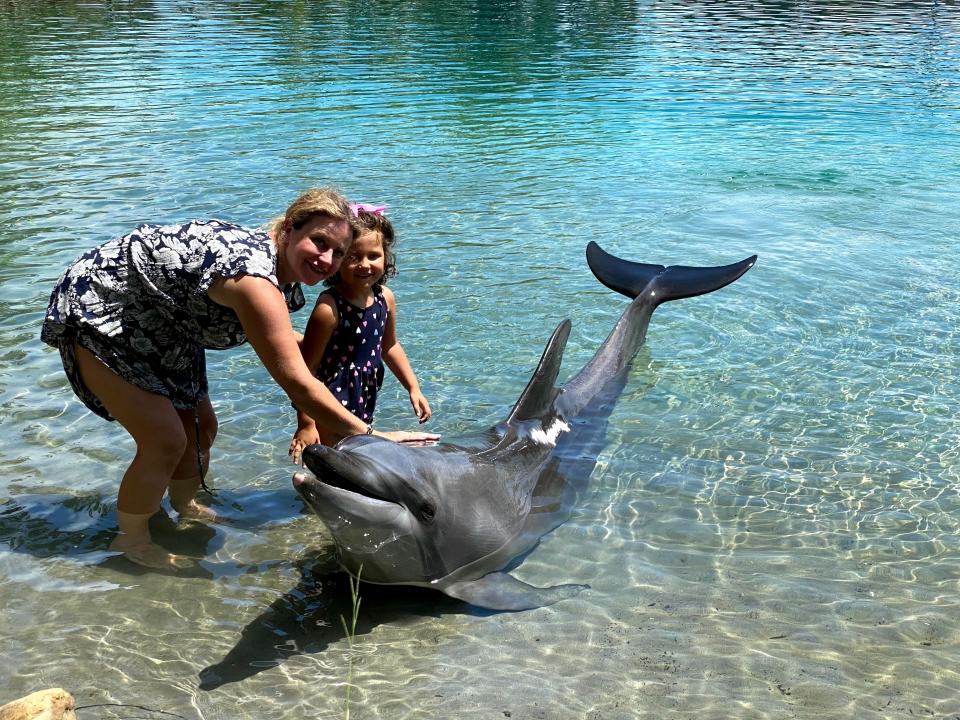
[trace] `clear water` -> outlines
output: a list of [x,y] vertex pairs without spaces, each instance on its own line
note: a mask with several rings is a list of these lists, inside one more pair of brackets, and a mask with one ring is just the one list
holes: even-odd
[[[276,718],[341,716],[351,671],[353,718],[952,717],[960,713],[960,394],[960,284],[954,235],[960,223],[960,15],[950,2],[524,2],[235,2],[0,3],[0,643],[0,702],[57,684],[76,693],[83,717]],[[515,573],[532,584],[590,583],[591,591],[549,608],[514,614],[477,613],[435,594],[365,588],[352,653],[339,618],[349,613],[350,587],[330,569],[330,539],[294,495],[285,451],[294,418],[248,347],[210,356],[213,400],[222,423],[211,474],[220,510],[241,519],[231,527],[157,527],[161,542],[200,561],[188,578],[140,572],[104,553],[113,531],[115,491],[133,448],[120,429],[91,416],[72,396],[55,354],[38,342],[39,323],[54,279],[80,251],[143,222],[218,217],[255,224],[272,217],[306,186],[331,183],[358,199],[387,202],[400,235],[400,333],[435,411],[431,426],[448,437],[500,421],[522,389],[554,325],[567,316],[575,321],[563,373],[588,360],[624,305],[590,277],[581,255],[588,239],[637,261],[718,265],[759,253],[759,264],[738,283],[716,294],[661,307],[615,414],[588,500]],[[398,383],[389,380],[378,416],[381,428],[413,425]]]

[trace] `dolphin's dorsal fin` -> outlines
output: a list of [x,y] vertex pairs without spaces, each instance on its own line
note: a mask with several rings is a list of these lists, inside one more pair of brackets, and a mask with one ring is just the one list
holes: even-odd
[[566,343],[571,329],[571,322],[565,319],[557,327],[546,346],[537,368],[507,419],[507,424],[544,416],[549,411],[558,391],[555,385],[560,368]]

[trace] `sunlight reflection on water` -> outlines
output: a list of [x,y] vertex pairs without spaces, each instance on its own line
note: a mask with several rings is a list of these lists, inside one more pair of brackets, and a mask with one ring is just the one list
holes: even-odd
[[[37,340],[43,309],[55,278],[82,250],[143,222],[218,217],[254,224],[266,221],[306,185],[333,182],[357,199],[387,202],[399,234],[401,338],[436,412],[430,426],[449,438],[501,421],[524,386],[553,327],[566,316],[575,322],[561,376],[588,361],[623,305],[590,278],[581,254],[588,240],[637,261],[709,265],[760,254],[758,266],[730,289],[659,309],[618,407],[586,501],[516,571],[530,584],[590,583],[590,591],[556,606],[519,614],[479,614],[433,593],[366,587],[356,658],[354,717],[628,717],[698,713],[718,717],[880,717],[956,713],[960,410],[956,382],[960,285],[949,228],[957,227],[958,22],[950,7],[931,3],[453,3],[416,2],[378,10],[347,0],[318,7],[237,1],[228,3],[6,4],[0,17],[0,495],[0,630],[8,654],[0,679],[10,698],[62,684],[84,701],[136,703],[190,717],[340,716],[348,656],[340,621],[350,590],[332,570],[330,539],[293,493],[285,451],[294,418],[249,348],[209,356],[212,395],[222,424],[211,471],[218,508],[235,522],[209,529],[159,520],[158,537],[197,561],[185,578],[140,573],[104,554],[112,534],[115,489],[134,448],[118,429],[91,416],[73,398],[56,356]],[[380,427],[413,426],[403,391],[389,379],[378,409]]]

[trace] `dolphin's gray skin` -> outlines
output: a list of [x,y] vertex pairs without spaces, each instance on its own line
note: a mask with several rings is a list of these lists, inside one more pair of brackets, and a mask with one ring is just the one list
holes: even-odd
[[[535,547],[541,537],[568,519],[585,486],[597,454],[583,454],[578,440],[603,433],[609,413],[625,381],[630,362],[644,341],[651,314],[661,302],[705,294],[735,281],[755,264],[756,256],[728,266],[705,268],[640,264],[618,259],[591,242],[586,252],[591,271],[605,286],[634,299],[592,359],[562,388],[554,387],[571,324],[565,319],[554,332],[529,383],[506,420],[483,437],[425,447],[398,444],[375,436],[350,436],[333,448],[313,444],[304,451],[304,462],[316,477],[295,473],[293,485],[333,534],[342,566],[368,583],[429,586],[479,607],[515,611],[548,605],[577,593],[585,586],[575,585],[535,588],[502,571]],[[573,462],[576,472],[563,468]]]

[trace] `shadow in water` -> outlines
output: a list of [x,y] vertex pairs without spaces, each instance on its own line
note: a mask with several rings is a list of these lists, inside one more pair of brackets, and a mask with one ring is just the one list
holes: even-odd
[[[297,585],[275,601],[243,629],[237,643],[221,661],[199,672],[200,690],[212,690],[227,684],[244,680],[264,670],[275,667],[294,655],[320,653],[329,646],[347,637],[341,618],[349,622],[352,615],[352,600],[349,576],[339,568],[330,550],[302,557],[296,564],[301,577]],[[402,586],[380,586],[363,583],[360,588],[361,603],[355,631],[355,637],[365,635],[380,624],[398,622],[411,617],[486,613],[431,589]]]
[[[297,585],[269,606],[243,630],[235,647],[218,663],[200,672],[200,687],[207,690],[250,677],[261,671],[277,666],[290,656],[319,652],[346,637],[340,618],[352,617],[349,576],[339,569],[330,549],[303,557],[295,563],[301,577]],[[212,563],[168,571],[140,567],[108,549],[116,533],[115,505],[98,495],[31,494],[0,501],[0,547],[42,559],[62,557],[87,565],[134,576],[150,573],[216,579],[219,569]],[[355,635],[362,636],[381,623],[401,622],[405,618],[461,613],[486,613],[430,589],[363,584],[360,591],[362,599]],[[215,527],[200,523],[178,523],[163,509],[149,523],[154,540],[172,553],[199,560],[214,551],[223,540]]]
[[[196,563],[174,570],[162,570],[143,567],[110,550],[110,544],[117,534],[115,507],[113,503],[106,503],[100,495],[70,495],[34,494],[14,497],[0,503],[0,544],[13,552],[28,554],[41,559],[60,557],[71,559],[85,565],[100,567],[135,576],[152,573],[189,577],[213,578],[214,574]],[[155,542],[171,552],[189,559],[199,560],[217,549],[219,545],[218,534],[213,526],[197,522],[178,523],[162,508],[150,521],[150,531]]]

